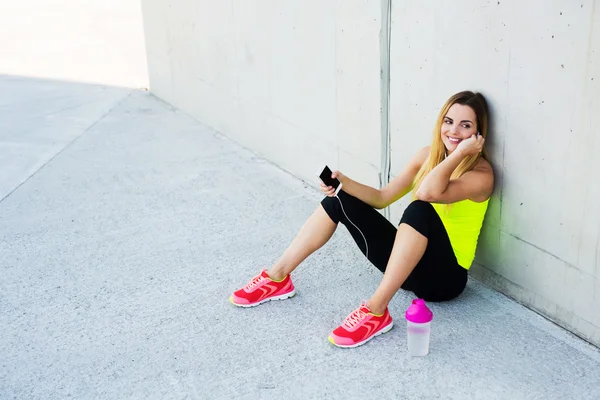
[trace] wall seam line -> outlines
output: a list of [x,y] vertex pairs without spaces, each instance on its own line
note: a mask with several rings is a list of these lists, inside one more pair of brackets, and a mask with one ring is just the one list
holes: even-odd
[[[389,116],[390,108],[390,57],[391,49],[390,44],[391,40],[391,0],[382,0],[381,5],[382,21],[380,35],[380,96],[381,132],[381,163],[379,177],[379,186],[382,188],[389,183],[391,151],[390,144],[390,120]],[[386,207],[383,211],[384,216],[389,219],[390,217],[390,208]]]

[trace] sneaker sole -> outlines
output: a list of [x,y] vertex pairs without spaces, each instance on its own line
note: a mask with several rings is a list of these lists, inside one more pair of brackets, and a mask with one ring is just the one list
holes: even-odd
[[266,302],[274,300],[282,300],[290,298],[295,296],[295,289],[292,291],[282,295],[270,297],[263,300],[259,302],[247,304],[243,304],[235,303],[232,296],[231,295],[229,299],[232,304],[238,307],[248,308],[257,306]]
[[344,345],[336,344],[331,336],[327,336],[330,343],[337,347],[344,348],[352,348],[360,346],[366,343],[375,337],[388,332],[392,329],[393,325],[394,325],[392,320],[387,326],[383,328],[379,331],[368,338],[360,342],[350,345]]

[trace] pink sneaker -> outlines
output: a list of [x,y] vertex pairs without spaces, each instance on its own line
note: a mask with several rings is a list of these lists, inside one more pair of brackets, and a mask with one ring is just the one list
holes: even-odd
[[381,334],[386,333],[392,329],[393,325],[393,321],[387,308],[382,315],[374,315],[367,306],[364,300],[360,307],[352,312],[344,321],[344,322],[329,335],[328,340],[337,347],[350,348],[359,346],[365,343],[374,337]]
[[266,268],[261,273],[250,280],[243,288],[236,291],[230,296],[231,303],[237,306],[244,307],[252,307],[271,300],[282,300],[295,296],[295,288],[289,275],[280,281],[274,281],[268,276]]

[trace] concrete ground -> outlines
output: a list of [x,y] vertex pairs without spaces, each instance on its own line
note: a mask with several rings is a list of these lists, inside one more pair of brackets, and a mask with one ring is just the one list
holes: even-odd
[[397,325],[391,332],[355,349],[339,349],[327,342],[327,334],[376,287],[382,275],[363,258],[342,226],[325,247],[306,261],[294,274],[297,296],[251,309],[234,308],[227,296],[280,254],[321,199],[315,182],[304,183],[143,91],[5,76],[0,77],[0,352],[0,399],[349,399],[358,398],[441,399],[600,399],[600,351],[537,315],[471,279],[464,294],[454,302],[430,305],[435,315],[429,356],[415,359],[407,355],[404,312],[413,294],[400,291],[389,306]]

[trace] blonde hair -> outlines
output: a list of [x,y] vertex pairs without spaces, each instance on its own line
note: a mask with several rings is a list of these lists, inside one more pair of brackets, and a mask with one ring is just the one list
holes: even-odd
[[[464,91],[456,94],[448,99],[440,111],[434,128],[430,154],[419,170],[413,182],[413,197],[426,175],[445,159],[446,155],[446,149],[441,137],[440,131],[446,115],[452,105],[457,104],[468,106],[472,109],[476,115],[476,123],[478,132],[486,139],[488,131],[488,110],[487,103],[482,94],[469,91]],[[488,158],[487,152],[484,145],[483,151],[479,154],[472,155],[464,158],[456,168],[452,174],[450,179],[456,179],[474,168],[482,157],[487,160]]]

